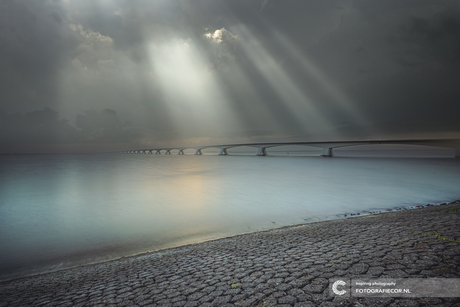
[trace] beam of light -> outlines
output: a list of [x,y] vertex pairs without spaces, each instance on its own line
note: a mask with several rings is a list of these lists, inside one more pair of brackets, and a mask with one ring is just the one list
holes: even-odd
[[[319,67],[302,52],[299,49],[287,36],[271,26],[269,22],[265,19],[261,17],[261,21],[270,31],[280,47],[290,55],[303,70],[303,72],[313,78],[321,88],[323,93],[329,96],[336,105],[339,108],[356,124],[366,125],[369,131],[369,124],[368,116],[365,114],[354,105],[343,91],[324,73],[320,67]],[[374,127],[372,130],[367,132],[371,134],[379,134]]]
[[366,116],[352,104],[348,97],[326,76],[322,70],[309,59],[306,55],[301,53],[299,49],[284,35],[276,29],[272,29],[273,36],[288,53],[303,68],[304,72],[313,77],[318,83],[326,94],[330,96],[337,105],[339,107],[350,117],[356,122],[362,124],[367,123]]
[[266,107],[262,98],[251,83],[251,81],[245,74],[238,63],[234,63],[227,73],[224,73],[220,82],[222,90],[226,93],[227,96],[232,96],[233,99],[232,104],[235,112],[240,115],[241,119],[244,123],[246,129],[254,132],[261,131],[280,131],[282,128],[277,119],[277,115],[280,115],[276,111]]
[[206,68],[206,63],[199,48],[191,41],[173,40],[161,45],[150,44],[149,50],[153,67],[157,81],[160,85],[161,90],[178,132],[185,137],[223,132],[232,129],[238,130],[241,125],[240,121],[231,109],[228,102],[222,92],[213,72]]
[[[241,116],[249,130],[257,133],[249,133],[252,139],[279,137],[283,137],[304,131],[304,123],[296,114],[295,109],[286,107],[285,103],[279,103],[283,100],[270,85],[263,74],[247,56],[243,56],[242,59],[237,59],[232,62],[228,73],[219,75],[223,77],[222,88],[226,94],[233,99],[232,105]],[[225,37],[231,37],[231,47],[232,51],[224,55],[233,54],[237,57],[242,56],[238,52],[232,53],[246,42],[233,33],[228,31],[224,27],[204,34],[208,39],[213,40],[217,45],[226,42]],[[231,24],[241,24],[240,20],[233,12],[233,8],[226,2],[221,2],[222,8],[226,13]],[[259,131],[263,131],[262,136]]]
[[[317,130],[328,126],[328,120],[321,114],[318,111],[311,101],[295,84],[291,78],[284,70],[280,64],[276,62],[274,58],[270,55],[266,49],[258,43],[250,45],[243,43],[242,46],[244,52],[279,96],[285,105],[294,115],[296,120],[300,122],[304,128],[304,132],[312,129]],[[258,42],[252,33],[243,25],[238,26],[232,27],[231,31],[244,38],[245,42]]]

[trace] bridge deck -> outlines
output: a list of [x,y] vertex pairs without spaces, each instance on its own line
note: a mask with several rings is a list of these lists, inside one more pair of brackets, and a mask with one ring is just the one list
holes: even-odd
[[196,155],[202,154],[202,149],[213,148],[221,149],[219,155],[227,155],[227,149],[238,147],[253,147],[258,149],[257,156],[265,156],[267,153],[266,149],[281,146],[291,146],[296,145],[316,147],[323,149],[322,156],[329,157],[333,157],[333,149],[336,148],[364,145],[378,145],[382,144],[403,145],[409,145],[432,146],[437,147],[452,148],[456,151],[455,155],[460,156],[460,139],[405,139],[403,140],[374,140],[342,141],[331,141],[309,142],[281,142],[277,143],[273,142],[261,143],[246,143],[232,144],[210,145],[194,147],[166,147],[150,149],[141,149],[122,151],[119,153],[152,153],[161,154],[161,151],[165,151],[165,154],[171,154],[171,150],[178,150],[178,154],[184,154],[184,150],[189,149],[194,149]]

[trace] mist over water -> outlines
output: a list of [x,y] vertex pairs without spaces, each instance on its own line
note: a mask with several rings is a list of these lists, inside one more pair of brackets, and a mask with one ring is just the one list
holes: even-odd
[[[308,222],[342,217],[346,214],[444,202],[460,199],[460,160],[436,158],[349,158],[293,157],[295,149],[290,154],[274,151],[272,156],[262,157],[250,156],[235,152],[233,156],[218,156],[209,152],[202,156],[97,154],[91,155],[22,155],[0,157],[0,279],[4,279],[86,263],[111,259],[143,252],[237,234]],[[297,155],[315,155],[314,150]]]

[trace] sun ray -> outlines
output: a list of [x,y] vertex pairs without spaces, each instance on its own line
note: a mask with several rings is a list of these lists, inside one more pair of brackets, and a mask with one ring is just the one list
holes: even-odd
[[232,32],[244,38],[245,42],[242,46],[244,52],[279,96],[285,105],[297,118],[302,124],[305,131],[312,129],[324,128],[328,126],[328,121],[316,108],[310,100],[296,85],[288,74],[284,70],[260,43],[252,33],[243,25],[232,27]]
[[[278,43],[277,45],[284,49],[296,63],[302,68],[304,72],[317,81],[321,88],[323,93],[331,98],[337,107],[339,107],[350,119],[354,123],[364,125],[368,123],[368,117],[352,103],[345,93],[323,72],[321,68],[317,65],[304,53],[284,34],[279,30],[271,26],[267,20],[261,18],[261,20],[267,28],[269,28],[272,33],[272,35]],[[377,133],[375,130],[370,133]]]
[[206,69],[206,61],[202,56],[198,46],[191,41],[174,39],[166,44],[150,46],[151,63],[165,100],[174,122],[174,126],[181,127],[180,132],[185,137],[196,135],[204,135],[209,132],[210,126],[216,134],[240,126],[241,122],[231,109],[227,100],[223,94],[217,81],[212,71]]

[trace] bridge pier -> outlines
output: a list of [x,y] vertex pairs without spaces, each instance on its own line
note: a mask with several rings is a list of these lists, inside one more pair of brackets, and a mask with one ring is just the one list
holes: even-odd
[[184,153],[183,149],[179,149],[178,155],[184,155]]
[[221,148],[219,155],[228,155],[227,150],[227,148]]
[[202,153],[201,149],[197,149],[195,153],[195,155],[202,155]]
[[255,155],[260,156],[265,156],[267,155],[266,148],[259,148],[257,154]]
[[156,150],[155,154],[161,154],[161,150]]
[[324,157],[331,157],[335,156],[333,154],[333,148],[331,147],[332,148],[324,147],[321,156]]
[[166,149],[166,150],[165,154],[168,155],[172,154],[171,153],[171,149]]

